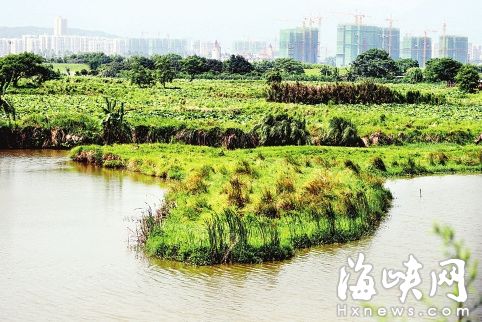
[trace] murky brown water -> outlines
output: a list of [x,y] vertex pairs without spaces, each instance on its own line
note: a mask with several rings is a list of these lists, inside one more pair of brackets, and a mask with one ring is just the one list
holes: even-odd
[[[336,296],[339,268],[346,263],[348,257],[363,252],[369,263],[373,264],[378,284],[382,268],[401,269],[409,254],[414,254],[424,267],[421,273],[425,279],[421,288],[425,295],[430,287],[429,270],[437,268],[438,261],[445,259],[439,240],[430,232],[434,221],[451,224],[471,248],[475,258],[482,259],[482,176],[459,176],[431,177],[392,181],[387,184],[396,198],[389,219],[385,221],[374,237],[346,245],[321,247],[304,252],[289,261],[259,265],[239,265],[196,268],[173,262],[148,260],[129,247],[129,227],[133,228],[133,218],[145,204],[160,200],[163,192],[159,182],[151,178],[83,167],[70,163],[63,153],[52,151],[0,151],[0,321],[51,320],[115,320],[134,321],[172,320],[269,321],[273,320],[336,321],[336,304],[343,304]],[[396,290],[385,290],[377,286],[378,294],[371,303],[378,306],[399,305]],[[421,309],[427,306],[409,297],[409,304]],[[439,303],[445,302],[443,294],[432,300]],[[356,321],[364,319],[346,317],[339,320]],[[476,285],[482,289],[480,276]]]

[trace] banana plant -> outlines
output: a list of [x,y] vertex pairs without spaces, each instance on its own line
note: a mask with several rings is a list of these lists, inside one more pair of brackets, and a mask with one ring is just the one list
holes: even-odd
[[124,131],[126,127],[124,119],[125,113],[124,103],[120,103],[119,107],[116,100],[105,97],[105,106],[102,108],[104,113],[104,117],[102,123],[104,134],[104,144],[111,144],[122,139],[124,135]]

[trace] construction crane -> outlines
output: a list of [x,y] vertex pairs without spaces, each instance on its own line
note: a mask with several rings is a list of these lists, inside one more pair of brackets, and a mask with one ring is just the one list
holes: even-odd
[[351,12],[333,12],[333,14],[346,15],[353,16],[355,19],[355,23],[358,27],[359,26],[363,25],[363,20],[368,17],[370,17],[366,15],[358,12],[353,13]]
[[319,16],[315,16],[311,17],[305,17],[303,21],[303,26],[306,27],[313,27],[315,26],[321,28],[322,21],[326,18],[325,17]]
[[390,17],[385,20],[389,23],[388,32],[389,30],[388,41],[388,54],[391,55],[392,43],[392,36],[393,22],[397,20],[393,19],[392,15],[390,15]]
[[428,34],[431,33],[435,33],[439,31],[435,30],[425,30],[424,32],[424,36],[423,53],[423,59],[422,66],[426,66],[425,65],[427,61],[427,52],[428,38]]

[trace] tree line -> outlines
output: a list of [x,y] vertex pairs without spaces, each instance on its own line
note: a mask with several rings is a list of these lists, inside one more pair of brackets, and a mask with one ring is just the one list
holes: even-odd
[[[250,62],[240,55],[233,55],[224,61],[196,56],[189,56],[184,58],[177,54],[157,55],[150,57],[135,56],[128,58],[117,56],[109,56],[102,53],[95,53],[77,54],[61,58],[52,59],[52,62],[72,63],[86,63],[90,69],[76,72],[80,75],[98,75],[106,77],[122,77],[129,78],[131,82],[140,86],[150,86],[157,82],[161,83],[164,87],[176,78],[186,78],[192,81],[196,78],[217,79],[230,79],[234,77],[250,79],[265,79],[269,82],[285,80],[345,81],[354,81],[368,78],[390,82],[418,83],[423,82],[445,82],[450,85],[457,83],[463,92],[474,92],[479,85],[482,66],[464,65],[450,58],[439,58],[431,59],[426,63],[426,67],[422,69],[417,61],[412,59],[405,59],[393,60],[386,51],[378,49],[371,49],[359,55],[343,74],[341,69],[333,66],[317,64],[305,64],[289,58],[279,58],[271,61],[267,60]],[[305,74],[305,69],[318,69],[320,74],[311,76]]]
[[360,78],[374,78],[392,80],[400,76],[404,82],[412,83],[429,82],[445,82],[450,85],[457,84],[462,92],[475,92],[480,86],[480,77],[479,73],[482,72],[482,67],[468,64],[463,64],[451,58],[437,58],[428,60],[424,69],[420,69],[418,61],[411,59],[401,59],[396,61],[391,58],[387,52],[379,49],[372,49],[359,55],[351,65],[348,75],[348,79],[353,80]]

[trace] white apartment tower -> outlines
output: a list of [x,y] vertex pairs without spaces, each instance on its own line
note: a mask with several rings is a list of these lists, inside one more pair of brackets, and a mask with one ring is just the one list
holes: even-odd
[[66,35],[67,31],[67,19],[62,18],[62,17],[59,16],[55,18],[54,27],[54,36],[62,36]]

